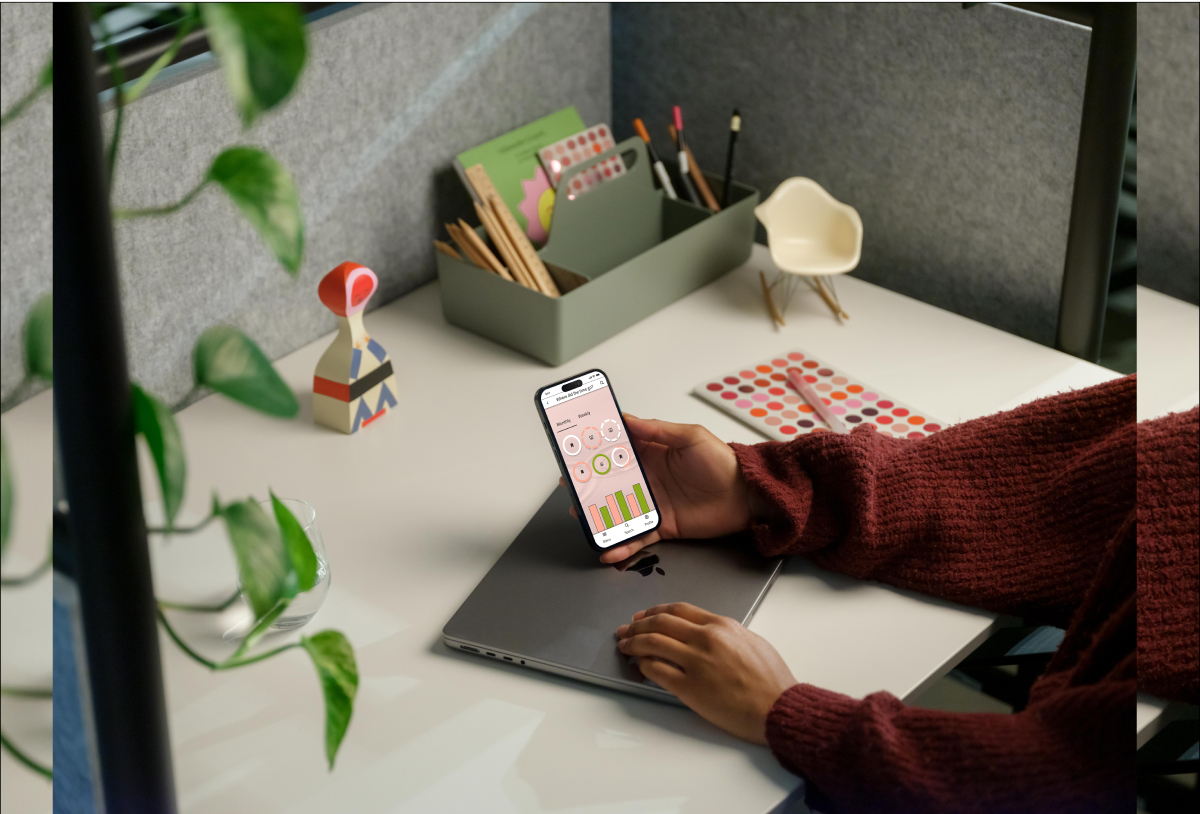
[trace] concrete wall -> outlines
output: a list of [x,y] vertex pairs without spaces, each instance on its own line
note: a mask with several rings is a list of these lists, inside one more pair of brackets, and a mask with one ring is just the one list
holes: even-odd
[[1047,345],[1054,343],[1090,32],[1085,29],[996,6],[835,4],[763,5],[613,4],[613,128],[622,138],[632,134],[632,118],[644,117],[661,152],[669,145],[665,131],[671,104],[683,105],[689,142],[703,168],[723,170],[730,109],[739,107],[743,115],[736,176],[758,187],[765,197],[788,176],[809,176],[861,213],[865,235],[859,277]]
[[[49,93],[44,93],[24,114],[0,130],[0,325],[0,396],[7,399],[18,386],[23,376],[20,336],[26,313],[36,300],[52,289],[52,139],[52,105]],[[0,110],[6,112],[34,86],[52,48],[51,4],[4,3],[0,5]]]
[[1138,277],[1140,284],[1195,304],[1200,304],[1200,4],[1138,4]]

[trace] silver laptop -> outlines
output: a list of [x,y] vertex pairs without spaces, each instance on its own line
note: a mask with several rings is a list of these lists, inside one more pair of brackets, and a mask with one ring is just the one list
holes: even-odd
[[672,694],[641,676],[635,661],[616,649],[615,630],[636,612],[666,602],[684,601],[747,624],[781,568],[782,560],[762,558],[747,538],[661,542],[646,548],[618,566],[602,564],[582,536],[580,524],[568,515],[572,500],[562,488],[555,490],[442,630],[444,643],[455,650],[668,701],[676,701]]

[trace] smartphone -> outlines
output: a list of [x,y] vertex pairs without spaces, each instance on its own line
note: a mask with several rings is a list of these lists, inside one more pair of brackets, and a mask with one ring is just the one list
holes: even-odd
[[648,480],[639,462],[609,379],[603,371],[594,369],[574,377],[540,388],[534,397],[538,412],[562,473],[569,486],[580,523],[593,548],[600,551],[634,540],[656,530],[662,521]]

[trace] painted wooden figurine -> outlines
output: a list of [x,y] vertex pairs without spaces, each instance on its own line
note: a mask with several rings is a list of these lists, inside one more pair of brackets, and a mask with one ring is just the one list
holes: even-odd
[[315,371],[313,389],[313,413],[315,422],[351,435],[386,413],[388,407],[396,407],[396,387],[391,360],[386,351],[367,334],[363,322],[363,310],[378,286],[377,276],[369,269],[357,263],[345,262],[328,273],[319,284],[318,293],[321,300],[339,319],[339,333],[320,359]]

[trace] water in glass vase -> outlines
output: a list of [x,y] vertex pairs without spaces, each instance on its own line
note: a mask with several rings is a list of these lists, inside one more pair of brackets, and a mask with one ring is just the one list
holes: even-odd
[[318,555],[318,580],[311,590],[299,594],[293,599],[278,620],[271,626],[271,630],[277,631],[290,630],[303,626],[314,616],[321,606],[330,588],[331,578],[330,572],[324,557]]

